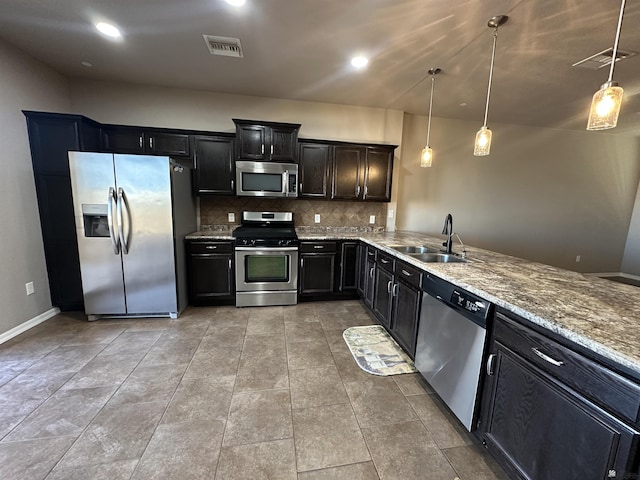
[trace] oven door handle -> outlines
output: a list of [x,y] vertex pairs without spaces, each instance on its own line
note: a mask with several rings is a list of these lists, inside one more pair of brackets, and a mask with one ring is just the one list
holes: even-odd
[[298,251],[298,247],[235,247],[235,251],[261,252],[280,252],[284,251],[287,252],[294,251]]

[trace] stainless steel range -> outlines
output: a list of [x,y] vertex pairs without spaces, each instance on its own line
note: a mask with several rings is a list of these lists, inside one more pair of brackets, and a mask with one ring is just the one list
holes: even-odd
[[295,230],[292,212],[257,212],[243,211],[241,225],[234,230],[236,271],[236,307],[256,306],[293,305],[297,303],[298,239]]

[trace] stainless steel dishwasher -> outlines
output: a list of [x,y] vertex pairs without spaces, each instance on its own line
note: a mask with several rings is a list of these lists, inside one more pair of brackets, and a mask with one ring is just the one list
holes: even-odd
[[473,430],[481,366],[486,338],[486,321],[492,305],[478,297],[455,286],[431,274],[425,274],[422,281],[423,297],[418,332],[415,360],[416,368],[468,430]]

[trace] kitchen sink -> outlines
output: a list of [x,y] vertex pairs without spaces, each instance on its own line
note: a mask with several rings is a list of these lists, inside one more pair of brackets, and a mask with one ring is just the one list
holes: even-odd
[[427,263],[465,263],[468,261],[461,257],[444,253],[424,253],[422,254],[415,254],[411,255],[414,259]]
[[436,254],[440,252],[437,249],[429,247],[421,246],[391,246],[390,248],[404,254],[413,255],[411,256],[422,254]]

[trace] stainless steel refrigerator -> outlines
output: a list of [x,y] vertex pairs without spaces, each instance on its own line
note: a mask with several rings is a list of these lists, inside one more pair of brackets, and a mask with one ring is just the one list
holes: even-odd
[[69,152],[69,161],[85,309],[90,321],[100,317],[167,316],[175,319],[186,306],[187,294],[184,236],[196,230],[196,211],[191,189],[191,170],[176,164],[168,157],[81,152]]

